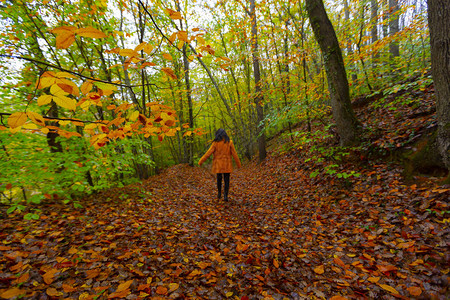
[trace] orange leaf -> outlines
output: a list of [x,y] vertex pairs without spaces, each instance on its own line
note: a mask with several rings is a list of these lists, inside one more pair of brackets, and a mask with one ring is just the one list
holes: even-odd
[[279,264],[277,260],[275,259],[273,259],[273,263],[276,268],[279,268]]
[[201,262],[197,265],[202,269],[204,269],[211,265],[211,263]]
[[399,294],[399,292],[395,289],[392,287],[388,285],[383,284],[379,284],[380,287],[387,291],[391,292],[393,294]]
[[51,284],[54,280],[54,275],[59,271],[55,269],[52,269],[48,271],[43,275],[44,282],[47,284]]
[[183,16],[182,18],[181,13],[167,8],[166,11],[168,13],[170,18],[174,20],[183,19]]
[[156,293],[160,295],[164,295],[168,293],[168,289],[167,288],[162,286],[158,286],[156,290]]
[[419,287],[412,286],[412,287],[407,288],[407,289],[412,296],[420,296],[422,292],[421,288]]
[[177,79],[177,77],[174,72],[171,68],[161,68],[161,70],[171,78],[175,80]]
[[57,291],[55,288],[47,288],[46,292],[48,296],[55,297],[63,296],[62,295],[62,293]]
[[13,288],[3,292],[0,296],[0,297],[4,299],[8,299],[22,295],[24,295],[26,292],[17,288]]
[[334,296],[329,299],[330,300],[347,300],[347,298],[340,296]]
[[18,278],[15,280],[16,285],[17,284],[19,284],[27,282],[30,276],[29,277],[29,273],[25,273],[23,274]]
[[66,293],[70,293],[76,291],[78,290],[70,285],[66,284],[62,284],[63,291]]
[[125,290],[129,288],[133,282],[133,280],[129,280],[129,281],[123,283],[119,285],[116,291],[116,292],[120,292]]
[[162,55],[164,59],[165,58],[167,60],[168,60],[172,61],[173,59],[171,55],[167,53],[163,53]]
[[324,272],[324,265],[321,265],[319,266],[315,268],[314,267],[314,272],[318,274],[323,274]]
[[8,119],[8,124],[11,128],[15,128],[23,125],[27,120],[27,114],[23,112],[18,112],[11,114]]

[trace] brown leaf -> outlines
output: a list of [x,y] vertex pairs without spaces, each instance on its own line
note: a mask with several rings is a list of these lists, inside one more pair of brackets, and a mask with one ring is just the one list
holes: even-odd
[[323,274],[324,272],[324,265],[319,265],[321,266],[316,266],[318,267],[314,268],[314,272],[318,274]]
[[6,299],[11,299],[11,298],[26,294],[26,292],[17,288],[13,288],[6,291],[1,294],[0,295],[1,298]]
[[407,288],[408,292],[413,296],[417,296],[416,297],[421,295],[422,291],[420,287],[412,286]]
[[168,289],[166,287],[162,286],[158,286],[156,290],[156,293],[160,295],[166,295],[168,293]]

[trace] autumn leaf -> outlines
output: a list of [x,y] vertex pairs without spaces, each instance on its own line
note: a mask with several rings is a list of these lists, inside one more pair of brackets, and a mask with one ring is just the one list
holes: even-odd
[[316,266],[318,267],[314,268],[314,272],[318,274],[323,274],[325,272],[324,269],[324,265],[319,265],[321,266]]
[[80,28],[75,31],[76,33],[77,34],[84,37],[97,38],[106,38],[107,36],[105,33],[95,28],[89,26],[85,28]]
[[379,284],[380,287],[387,291],[391,292],[393,294],[399,294],[399,292],[395,289],[392,287],[388,285],[383,284]]
[[330,300],[347,300],[349,299],[342,296],[338,295],[336,296],[334,296],[329,299]]
[[170,283],[169,286],[169,290],[168,292],[170,293],[178,289],[179,288],[179,284],[177,283]]
[[37,100],[37,104],[40,106],[47,104],[51,102],[53,97],[52,95],[44,95],[40,96]]
[[53,97],[53,101],[58,105],[64,108],[71,110],[76,110],[76,100],[73,99],[62,95],[58,96]]
[[167,7],[166,12],[169,16],[170,18],[174,20],[178,20],[183,19],[183,16],[182,18],[181,13],[168,8]]
[[47,288],[46,292],[48,296],[54,297],[58,297],[63,295],[63,293],[62,292],[58,292],[55,288]]
[[25,294],[27,293],[23,290],[17,288],[13,288],[6,291],[1,294],[0,295],[1,298],[5,299],[9,299],[20,296]]
[[171,68],[161,68],[161,70],[171,78],[175,80],[177,79],[177,77],[174,72]]
[[22,112],[16,112],[12,114],[11,114],[8,119],[8,124],[11,128],[15,128],[21,126],[26,122],[28,118],[26,113]]
[[168,293],[168,289],[166,287],[162,286],[158,286],[156,290],[156,293],[160,295],[166,295]]
[[48,271],[42,276],[44,280],[44,282],[47,284],[51,284],[54,280],[54,278],[55,274],[59,271],[56,269],[52,269]]
[[27,114],[28,117],[36,124],[40,126],[45,126],[45,121],[43,117],[37,113],[30,111],[28,111]]
[[128,281],[127,281],[119,285],[116,291],[117,292],[121,292],[129,288],[133,282],[135,280],[130,280]]
[[167,60],[168,60],[172,61],[173,59],[171,55],[167,53],[163,53],[162,56]]
[[421,295],[422,293],[422,291],[420,287],[412,286],[407,288],[408,292],[413,296],[417,297]]

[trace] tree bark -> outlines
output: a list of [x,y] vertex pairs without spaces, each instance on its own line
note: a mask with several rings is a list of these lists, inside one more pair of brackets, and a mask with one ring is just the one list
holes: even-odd
[[[389,0],[389,10],[390,14],[389,29],[389,35],[392,36],[399,32],[399,17],[397,13],[399,9],[398,2],[398,0]],[[396,57],[400,55],[399,52],[399,46],[398,42],[394,41],[391,41],[389,45],[390,52],[393,57]]]
[[450,170],[450,30],[450,3],[446,0],[428,0],[428,20],[430,32],[432,74],[434,82],[436,94],[436,105],[438,128],[437,143],[439,152],[448,170]]
[[266,157],[266,140],[265,135],[263,130],[264,128],[263,119],[264,121],[263,103],[264,99],[262,94],[260,74],[260,67],[258,53],[258,41],[257,26],[256,13],[255,0],[250,0],[250,13],[249,11],[252,26],[251,30],[252,44],[252,54],[254,74],[255,86],[255,103],[257,112],[258,130],[258,139],[259,161],[263,161]]
[[306,8],[315,37],[321,49],[324,59],[331,101],[333,116],[337,126],[337,130],[340,137],[340,145],[347,146],[357,145],[359,138],[359,123],[352,109],[349,92],[349,87],[341,51],[334,29],[326,13],[322,0],[306,0]]

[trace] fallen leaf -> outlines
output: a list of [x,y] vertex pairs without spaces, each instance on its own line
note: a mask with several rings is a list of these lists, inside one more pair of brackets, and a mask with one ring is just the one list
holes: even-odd
[[316,266],[318,267],[314,268],[314,272],[318,274],[323,274],[324,272],[324,265],[319,265],[321,266]]

